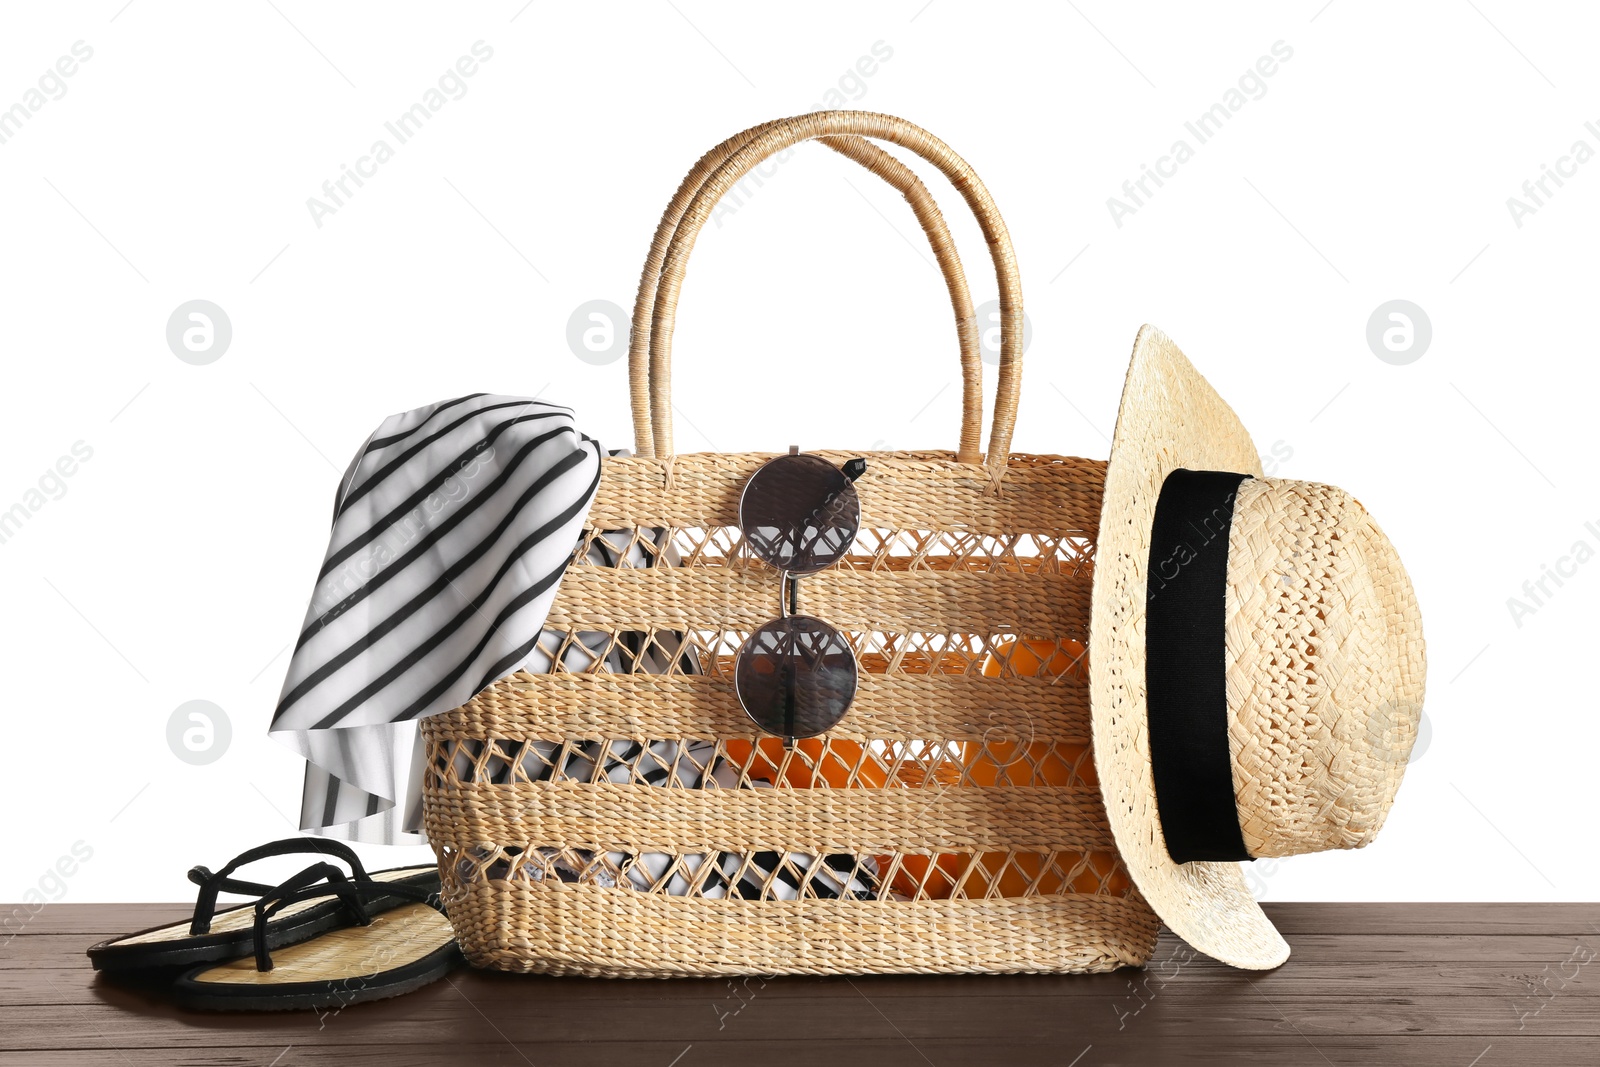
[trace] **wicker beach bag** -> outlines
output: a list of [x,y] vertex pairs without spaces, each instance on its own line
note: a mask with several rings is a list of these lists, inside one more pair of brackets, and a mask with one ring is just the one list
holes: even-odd
[[[514,674],[456,710],[425,720],[424,828],[438,855],[449,914],[466,955],[477,965],[515,971],[615,976],[1103,971],[1148,960],[1160,925],[1127,876],[1109,831],[1091,761],[1086,650],[1093,560],[1106,464],[1081,458],[1008,453],[1020,390],[1022,301],[1011,241],[989,194],[968,165],[940,140],[899,118],[859,112],[823,112],[756,126],[703,156],[674,196],[652,241],[632,320],[630,382],[637,455],[606,459],[587,525],[546,622],[547,672]],[[674,453],[669,388],[672,333],[681,281],[696,236],[729,189],[775,153],[814,138],[900,188],[932,243],[949,289],[960,342],[965,403],[957,452],[820,452],[835,463],[862,454],[861,531],[844,561],[802,581],[802,608],[848,634],[863,673],[851,710],[829,734],[792,743],[762,734],[742,711],[733,686],[733,656],[748,633],[777,615],[777,574],[741,547],[737,511],[742,487],[769,454]],[[987,456],[981,450],[981,361],[970,295],[943,217],[914,172],[866,138],[893,143],[938,166],[977,216],[998,276],[1003,325],[998,392]]]

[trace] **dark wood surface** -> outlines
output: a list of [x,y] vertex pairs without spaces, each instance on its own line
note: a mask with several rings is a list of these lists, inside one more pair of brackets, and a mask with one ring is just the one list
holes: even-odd
[[698,1067],[702,1065],[1034,1065],[1100,1067],[1122,1064],[1393,1064],[1459,1067],[1600,1063],[1600,904],[1275,904],[1267,909],[1294,948],[1290,962],[1265,974],[1238,972],[1197,956],[1166,934],[1148,968],[1094,976],[978,976],[639,981],[512,976],[464,970],[417,993],[332,1014],[191,1014],[170,1007],[156,992],[125,989],[96,979],[82,951],[98,939],[183,916],[177,905],[52,905],[0,936],[0,1067],[143,1067],[147,1065],[340,1065],[382,1067],[461,1063],[503,1065],[619,1064],[628,1067]]

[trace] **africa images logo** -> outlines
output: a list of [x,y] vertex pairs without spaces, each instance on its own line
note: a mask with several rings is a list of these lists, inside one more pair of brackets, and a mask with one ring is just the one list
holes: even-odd
[[[1538,577],[1525,580],[1521,588],[1522,597],[1513,595],[1507,599],[1507,609],[1517,629],[1522,629],[1527,617],[1536,614],[1549,603],[1566,583],[1578,576],[1580,568],[1596,558],[1597,550],[1587,537],[1578,537],[1566,553],[1557,558],[1553,564],[1543,563]],[[1584,532],[1600,544],[1600,523],[1592,521],[1585,523]]]
[[1184,122],[1184,129],[1194,143],[1182,137],[1175,140],[1166,154],[1157,157],[1153,166],[1141,163],[1139,177],[1125,181],[1121,190],[1125,199],[1114,196],[1108,198],[1106,204],[1112,221],[1119,230],[1127,217],[1137,213],[1168,180],[1178,175],[1180,166],[1195,158],[1197,146],[1203,145],[1220,133],[1228,121],[1251,101],[1263,98],[1268,92],[1267,80],[1294,56],[1294,49],[1281,39],[1270,45],[1270,55],[1263,55],[1237,79],[1236,85],[1227,89],[1217,101],[1191,121]]
[[341,175],[322,183],[323,198],[307,197],[306,205],[312,221],[318,230],[322,228],[326,217],[337,213],[368,180],[377,176],[379,167],[394,159],[398,147],[404,145],[424,129],[426,124],[451,101],[463,98],[468,92],[467,81],[479,72],[481,65],[493,59],[494,51],[483,39],[470,46],[471,56],[463,55],[437,79],[437,84],[426,89],[418,102],[413,104],[393,120],[385,123],[383,127],[395,143],[380,137],[369,146],[368,152],[356,158],[353,168],[341,162]]
[[[1506,204],[1510,217],[1516,228],[1522,228],[1527,218],[1537,213],[1565,184],[1564,180],[1578,176],[1578,168],[1596,157],[1596,150],[1586,139],[1578,138],[1570,146],[1568,152],[1556,158],[1554,166],[1542,163],[1540,176],[1522,182],[1521,190],[1522,196],[1508,196]],[[1585,122],[1584,130],[1600,142],[1600,124],[1594,121]]]

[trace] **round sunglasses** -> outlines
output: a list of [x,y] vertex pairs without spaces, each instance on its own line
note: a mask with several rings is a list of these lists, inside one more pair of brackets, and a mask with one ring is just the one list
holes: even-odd
[[789,741],[825,733],[844,717],[856,692],[859,670],[854,650],[843,633],[822,620],[799,612],[798,579],[834,565],[848,553],[860,526],[860,505],[853,483],[866,471],[865,459],[851,459],[841,467],[792,447],[790,453],[768,461],[751,476],[740,497],[739,520],[744,541],[751,551],[780,571],[779,617],[752,632],[739,649],[735,664],[735,688],[744,711],[760,729]]

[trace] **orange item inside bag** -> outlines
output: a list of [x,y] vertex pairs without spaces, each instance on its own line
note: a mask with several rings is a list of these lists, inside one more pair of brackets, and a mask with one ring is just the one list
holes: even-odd
[[[750,779],[793,788],[877,788],[905,786],[932,788],[1070,785],[1076,776],[1088,787],[1098,784],[1087,746],[1018,739],[943,743],[915,743],[904,747],[839,739],[803,738],[787,751],[780,737],[725,739],[726,757],[746,770]],[[978,857],[956,854],[902,856],[889,888],[908,898],[949,899],[960,884],[965,897],[984,897],[993,889],[1002,897],[1108,892],[1120,896],[1130,889],[1129,879],[1112,853],[1060,854],[1053,860],[1042,854],[979,853]],[[981,666],[986,678],[1012,673],[1026,677],[1054,678],[1064,674],[1085,675],[1084,644],[1075,641],[1003,641]],[[889,868],[893,858],[879,855],[880,870]]]
[[727,756],[737,765],[747,767],[750,779],[801,788],[823,786],[842,788],[849,786],[871,788],[887,785],[888,775],[881,762],[869,757],[865,743],[840,739],[804,738],[795,740],[792,752],[786,752],[782,737],[762,737],[756,740],[730,739],[723,743]]
[[[1052,865],[1044,854],[979,853],[975,865],[966,854],[904,857],[891,888],[909,897],[919,895],[935,899],[949,899],[966,872],[963,895],[975,898],[988,895],[991,887],[1002,897],[1102,892],[1122,895],[1130,889],[1130,881],[1113,854],[1057,855]],[[1098,784],[1087,745],[1053,744],[1045,741],[992,739],[985,742],[962,742],[962,785],[1067,786],[1077,777],[1088,787]],[[982,665],[983,676],[996,678],[1009,671],[1025,677],[1055,678],[1065,674],[1086,675],[1085,646],[1077,641],[1014,640],[1001,643]]]

